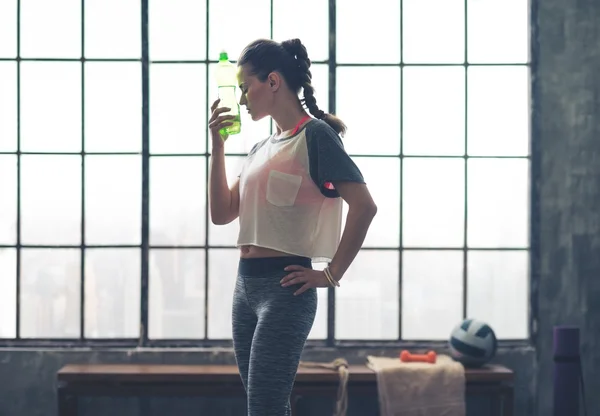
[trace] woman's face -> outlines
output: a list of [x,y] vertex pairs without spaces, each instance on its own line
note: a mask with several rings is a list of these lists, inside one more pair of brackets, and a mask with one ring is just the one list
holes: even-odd
[[250,70],[245,64],[238,68],[237,78],[239,87],[241,91],[241,95],[239,103],[241,106],[245,106],[253,121],[257,121],[269,115],[273,101],[273,96],[268,79],[262,82],[254,75],[252,75]]

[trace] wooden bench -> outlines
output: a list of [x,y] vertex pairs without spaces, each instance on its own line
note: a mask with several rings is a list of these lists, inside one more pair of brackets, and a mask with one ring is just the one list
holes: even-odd
[[[236,365],[175,365],[153,364],[71,364],[63,367],[57,374],[58,404],[58,416],[77,416],[77,398],[84,396],[155,396],[204,397],[225,396],[233,397],[245,395]],[[491,398],[491,415],[513,416],[513,372],[505,367],[489,365],[480,369],[466,369],[466,396],[488,394]],[[294,387],[292,403],[301,397],[320,396],[330,397],[335,400],[339,383],[338,373],[332,370],[317,368],[305,368],[300,366]],[[364,365],[350,365],[347,387],[348,397],[363,396],[377,397],[377,386],[375,373]]]

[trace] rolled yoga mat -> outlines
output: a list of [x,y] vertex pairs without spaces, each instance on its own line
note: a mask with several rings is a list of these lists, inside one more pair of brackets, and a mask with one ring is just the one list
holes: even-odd
[[579,405],[580,383],[581,376],[580,371],[580,351],[579,328],[570,326],[556,326],[553,331],[554,335],[554,361],[553,390],[554,416],[575,416],[579,415]]

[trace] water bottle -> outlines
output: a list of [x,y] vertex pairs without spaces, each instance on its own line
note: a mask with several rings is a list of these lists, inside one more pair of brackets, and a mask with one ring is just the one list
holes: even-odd
[[228,59],[228,54],[224,51],[220,53],[218,65],[216,71],[216,77],[218,88],[218,97],[220,100],[219,107],[227,107],[231,109],[229,112],[223,113],[220,115],[233,115],[237,117],[231,121],[233,124],[220,130],[221,136],[236,134],[240,133],[241,129],[240,108],[236,96],[237,80],[235,67]]

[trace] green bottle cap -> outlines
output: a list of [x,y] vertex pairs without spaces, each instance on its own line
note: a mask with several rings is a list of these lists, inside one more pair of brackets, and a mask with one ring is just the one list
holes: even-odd
[[228,60],[228,56],[227,52],[223,51],[221,52],[220,53],[219,60],[222,61],[224,60]]

